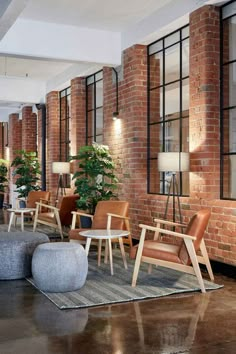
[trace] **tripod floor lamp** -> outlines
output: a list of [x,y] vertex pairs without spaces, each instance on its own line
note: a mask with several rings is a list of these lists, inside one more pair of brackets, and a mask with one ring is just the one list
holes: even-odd
[[[173,204],[172,202],[173,210],[173,221],[176,222],[176,211],[178,211],[179,218],[179,222],[182,223],[182,217],[180,205],[178,181],[176,177],[176,172],[185,172],[189,171],[189,153],[181,152],[162,152],[158,154],[158,170],[161,172],[171,172],[171,178],[169,183],[168,194],[165,210],[164,219],[166,219],[168,211],[169,203],[171,195],[173,198]],[[177,209],[176,206],[176,198],[177,200]]]
[[68,174],[70,174],[70,163],[68,162],[53,162],[52,165],[52,173],[59,174],[57,189],[56,200],[56,204],[58,201],[59,194],[62,196],[66,194],[65,189],[65,187],[63,179],[63,175]]

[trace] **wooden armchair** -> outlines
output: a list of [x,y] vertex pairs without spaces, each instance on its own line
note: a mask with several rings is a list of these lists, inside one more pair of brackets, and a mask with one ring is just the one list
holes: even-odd
[[[80,235],[80,232],[86,230],[76,225],[81,222],[77,220],[82,216],[86,216],[92,218],[92,222],[91,229],[111,229],[126,230],[130,231],[128,212],[129,208],[129,203],[126,201],[118,201],[110,200],[108,201],[102,201],[98,202],[94,215],[87,214],[79,211],[73,212],[72,226],[69,235],[70,241],[74,242],[78,242],[82,244],[86,244],[86,238]],[[132,245],[132,239],[130,233],[129,236],[122,238],[123,243],[131,247]],[[98,259],[100,264],[101,244],[94,239],[93,244],[97,245],[99,249],[99,255]],[[113,239],[112,242],[119,243],[118,239]]]
[[[153,264],[162,266],[191,274],[196,275],[202,292],[205,292],[205,289],[199,265],[199,263],[205,264],[211,280],[214,280],[214,278],[211,267],[203,237],[210,217],[210,210],[199,210],[191,219],[186,229],[185,233],[168,230],[160,227],[161,225],[170,226],[180,226],[180,224],[173,223],[165,220],[155,219],[157,225],[156,227],[140,224],[141,230],[142,228],[139,244],[131,248],[130,255],[131,258],[136,258],[133,274],[132,285],[135,288],[141,262],[149,263],[149,272],[151,272],[151,265]],[[180,245],[159,241],[160,233],[163,235],[173,236],[181,239]],[[154,232],[154,240],[145,240],[146,232],[148,230]]]
[[[77,195],[69,195],[67,196],[63,196],[59,204],[58,208],[54,206],[48,205],[41,202],[37,202],[36,213],[35,212],[33,231],[35,231],[38,224],[43,224],[58,230],[61,236],[61,239],[63,239],[63,233],[62,226],[71,226],[72,216],[71,212],[76,210],[76,201],[80,197]],[[41,212],[42,208],[47,208],[47,212]]]
[[[36,208],[36,204],[37,202],[41,202],[47,205],[50,199],[50,192],[48,191],[30,191],[27,198],[26,203],[26,208]],[[33,214],[29,212],[30,213],[24,213],[24,216],[30,219],[34,218],[33,217]],[[17,217],[21,217],[21,214],[16,212],[15,213],[15,226],[17,222]],[[19,208],[19,201],[23,199],[19,198],[17,198],[17,208]],[[43,210],[42,208],[41,212],[45,211],[45,209]]]

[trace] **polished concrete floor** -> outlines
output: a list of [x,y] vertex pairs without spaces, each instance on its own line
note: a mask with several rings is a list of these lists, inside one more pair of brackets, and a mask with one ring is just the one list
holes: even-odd
[[32,354],[66,353],[95,354],[110,354],[173,353],[222,354],[220,353],[232,354],[236,352],[236,286],[235,279],[217,273],[215,281],[225,286],[221,289],[212,291],[205,294],[193,293],[156,299],[86,309],[66,310],[60,310],[43,295],[33,287],[26,280],[0,281],[0,354],[11,354],[15,353]]

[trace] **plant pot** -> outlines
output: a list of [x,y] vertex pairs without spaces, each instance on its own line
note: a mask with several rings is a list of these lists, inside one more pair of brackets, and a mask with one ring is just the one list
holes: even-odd
[[19,208],[26,208],[26,201],[24,200],[19,200]]
[[80,220],[81,228],[91,228],[92,223],[92,219],[90,217],[84,216],[80,216]]

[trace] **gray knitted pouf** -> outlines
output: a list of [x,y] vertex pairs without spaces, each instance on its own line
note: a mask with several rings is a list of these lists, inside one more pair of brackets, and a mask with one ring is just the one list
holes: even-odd
[[41,290],[48,292],[65,292],[78,290],[83,286],[86,280],[88,269],[88,262],[86,253],[83,247],[79,244],[63,242],[54,243],[39,245],[35,250],[32,260],[32,274],[37,287]]
[[0,232],[0,280],[5,280],[20,279],[26,277],[31,276],[31,262],[33,253],[35,249],[39,244],[46,243],[50,242],[48,236],[42,233],[34,232]]

